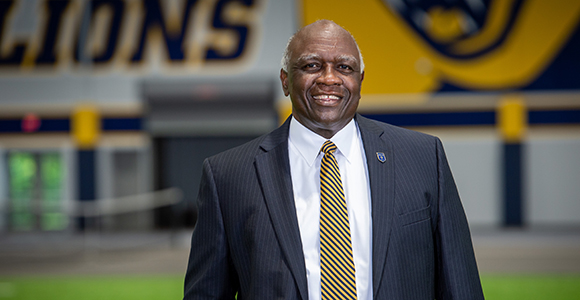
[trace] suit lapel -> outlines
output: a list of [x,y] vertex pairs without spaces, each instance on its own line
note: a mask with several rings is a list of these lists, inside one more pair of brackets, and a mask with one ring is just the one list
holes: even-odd
[[257,155],[255,159],[255,164],[263,192],[266,204],[278,241],[287,261],[299,289],[302,299],[307,299],[307,283],[302,246],[294,202],[292,188],[291,176],[288,155],[288,140],[289,118],[282,126],[267,136],[260,146],[264,152]]
[[[373,235],[372,239],[373,247],[372,251],[373,285],[373,294],[376,295],[381,282],[386,258],[394,213],[394,191],[395,187],[394,168],[394,155],[392,146],[388,141],[383,129],[364,117],[357,115],[356,119],[359,125],[365,150],[368,168],[371,192],[372,212],[372,221]],[[383,153],[385,157],[384,163],[380,161],[377,153]]]

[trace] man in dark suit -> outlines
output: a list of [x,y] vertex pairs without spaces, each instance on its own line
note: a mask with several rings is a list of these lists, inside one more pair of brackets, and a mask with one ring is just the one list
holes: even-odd
[[[440,140],[434,137],[370,120],[356,114],[364,72],[364,65],[356,42],[346,30],[331,21],[323,20],[304,27],[290,39],[285,53],[280,77],[285,95],[291,97],[293,115],[278,129],[253,141],[204,160],[199,196],[199,218],[192,237],[191,251],[185,282],[184,299],[233,299],[237,295],[237,299],[439,299],[484,299],[466,219]],[[344,204],[344,213],[337,213],[345,220],[342,250],[329,250],[348,254],[344,260],[354,274],[343,280],[340,266],[337,273],[328,272],[326,230],[326,201]],[[333,181],[338,192],[329,197],[326,192],[327,158],[335,162]]]

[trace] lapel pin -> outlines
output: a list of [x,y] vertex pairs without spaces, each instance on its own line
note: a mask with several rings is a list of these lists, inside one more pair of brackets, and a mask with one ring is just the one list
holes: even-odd
[[386,160],[385,154],[382,152],[376,152],[377,158],[381,163],[384,163]]

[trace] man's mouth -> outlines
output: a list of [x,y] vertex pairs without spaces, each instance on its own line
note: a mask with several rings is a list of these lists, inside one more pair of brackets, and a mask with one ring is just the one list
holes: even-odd
[[341,96],[329,94],[321,94],[319,95],[313,95],[312,98],[319,103],[324,105],[325,104],[333,104],[341,100],[342,98]]

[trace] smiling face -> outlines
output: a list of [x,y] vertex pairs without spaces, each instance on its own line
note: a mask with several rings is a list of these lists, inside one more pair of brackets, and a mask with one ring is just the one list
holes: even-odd
[[308,26],[299,31],[289,45],[290,57],[288,65],[288,71],[281,70],[280,78],[286,96],[290,95],[292,103],[292,112],[295,119],[310,130],[326,138],[330,138],[341,129],[354,117],[359,102],[361,85],[364,75],[361,71],[361,64],[357,47],[351,35],[341,27],[330,21],[319,21]]

